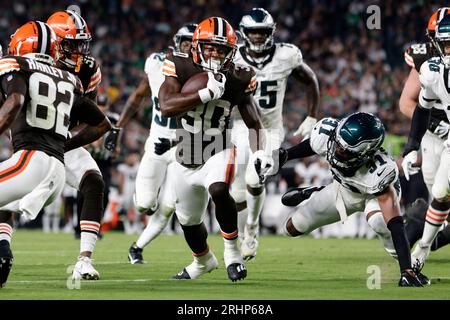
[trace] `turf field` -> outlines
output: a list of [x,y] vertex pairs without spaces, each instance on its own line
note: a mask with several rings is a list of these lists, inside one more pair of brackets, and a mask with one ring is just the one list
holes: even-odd
[[[78,252],[79,243],[69,234],[44,234],[38,231],[19,231],[14,234],[13,243],[14,264],[7,284],[0,292],[0,300],[13,299],[154,299],[162,300],[196,299],[209,300],[246,299],[269,300],[332,299],[450,299],[450,246],[432,254],[423,272],[432,279],[433,284],[425,288],[398,288],[397,283],[399,276],[397,263],[385,253],[378,240],[292,238],[277,236],[265,236],[260,239],[260,248],[257,259],[248,263],[248,278],[235,284],[228,280],[222,259],[222,239],[216,235],[209,236],[210,246],[221,263],[220,268],[194,281],[178,281],[169,279],[191,261],[191,256],[183,237],[163,235],[146,248],[144,256],[148,263],[144,265],[130,265],[127,261],[127,250],[136,237],[117,233],[107,233],[103,240],[99,241],[95,253],[95,264],[102,277],[100,281],[82,281],[79,289],[67,289],[67,268],[74,263]],[[368,290],[367,285],[367,267],[375,264],[381,269],[381,289]]]

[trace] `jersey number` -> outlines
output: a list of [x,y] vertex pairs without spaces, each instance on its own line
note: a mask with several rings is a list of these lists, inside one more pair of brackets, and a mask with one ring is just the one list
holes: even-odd
[[[274,108],[276,105],[277,91],[277,83],[276,79],[271,81],[261,81],[260,86],[261,89],[260,94],[261,98],[265,98],[259,100],[259,104],[261,108],[265,108],[267,109]],[[272,89],[274,88],[275,90]]]
[[225,121],[226,117],[230,115],[230,102],[223,100],[213,100],[205,104],[200,106],[193,110],[188,112],[186,116],[181,120],[181,124],[185,130],[193,134],[198,134],[203,130],[205,134],[212,135],[216,135],[222,132],[225,128]]
[[155,123],[163,127],[165,127],[169,126],[170,129],[176,129],[177,127],[176,118],[174,117],[165,117],[161,115],[161,112],[158,97],[153,97],[153,103],[155,112],[154,119]]
[[50,77],[41,73],[33,73],[29,79],[29,94],[31,99],[29,107],[27,108],[26,117],[27,124],[34,127],[46,130],[51,130],[65,137],[67,136],[71,109],[74,97],[73,92],[74,87],[70,82],[60,81],[56,84],[54,80]]

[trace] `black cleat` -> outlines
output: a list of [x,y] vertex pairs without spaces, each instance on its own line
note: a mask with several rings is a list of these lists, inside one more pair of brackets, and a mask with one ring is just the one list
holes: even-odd
[[0,288],[2,288],[6,282],[8,278],[13,262],[13,256],[10,248],[10,244],[5,240],[1,240],[3,241],[0,241]]
[[247,277],[247,272],[246,268],[244,264],[236,263],[232,263],[227,267],[227,271],[229,279],[234,282],[238,280],[242,280]]
[[399,281],[398,286],[403,287],[423,287],[423,286],[416,274],[412,271],[405,271],[401,273],[401,276]]
[[183,270],[174,276],[173,275],[172,279],[181,280],[190,280],[191,278],[189,274],[187,272],[185,268]]
[[144,264],[145,262],[142,255],[143,249],[137,247],[135,241],[129,249],[128,258],[131,264]]
[[421,273],[421,271],[418,267],[414,266],[413,267],[413,271],[416,275],[421,284],[424,286],[430,285],[431,283],[430,279],[428,277]]
[[307,200],[314,192],[319,191],[325,187],[326,186],[322,186],[318,187],[312,187],[296,188],[291,190],[287,192],[283,195],[281,200],[284,206],[296,206],[298,205],[305,200]]

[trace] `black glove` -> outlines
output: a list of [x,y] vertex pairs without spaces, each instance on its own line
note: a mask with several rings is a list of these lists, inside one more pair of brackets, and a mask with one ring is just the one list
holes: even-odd
[[174,145],[171,141],[170,139],[164,138],[158,138],[160,142],[159,143],[155,142],[155,153],[158,155],[162,155],[169,150]]
[[104,147],[108,150],[112,152],[115,150],[118,141],[120,130],[121,132],[121,128],[113,127],[106,135],[104,141]]

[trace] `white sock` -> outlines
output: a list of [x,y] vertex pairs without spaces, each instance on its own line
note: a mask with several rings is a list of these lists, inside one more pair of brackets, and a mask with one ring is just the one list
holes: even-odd
[[224,238],[224,258],[225,266],[228,266],[233,263],[243,263],[243,261],[240,250],[238,244],[238,238],[231,240]]
[[247,220],[248,214],[248,209],[246,208],[238,212],[238,225],[239,237],[241,240],[244,236],[244,232],[245,226]]
[[382,243],[385,249],[393,258],[397,259],[397,254],[392,240],[392,236],[390,230],[388,229],[382,213],[380,212],[375,212],[367,221],[367,222],[374,232],[375,232]]
[[10,245],[11,243],[11,239],[13,231],[12,227],[9,224],[5,223],[0,223],[0,241],[2,240],[6,240]]
[[248,191],[246,191],[247,197],[247,207],[248,211],[247,224],[254,225],[258,224],[259,220],[259,216],[262,210],[263,204],[264,204],[265,194],[265,188],[262,193],[260,195],[256,196],[251,195]]
[[100,223],[93,221],[81,220],[80,223],[81,232],[80,249],[80,253],[83,252],[87,251],[92,253],[94,250],[97,238],[97,235],[100,229]]
[[424,246],[430,246],[437,234],[442,225],[446,220],[449,214],[449,210],[444,211],[438,210],[434,208],[430,205],[427,211],[426,216],[426,222],[424,228],[423,234],[420,243]]
[[161,213],[161,210],[157,210],[153,215],[149,217],[147,226],[141,234],[139,238],[136,243],[137,247],[143,249],[147,245],[154,239],[163,231],[170,219],[171,215],[167,216]]

